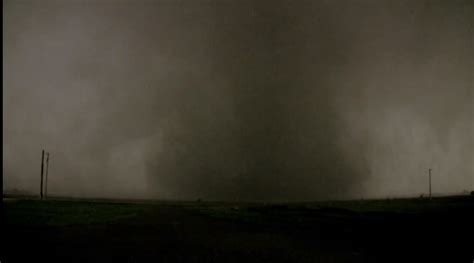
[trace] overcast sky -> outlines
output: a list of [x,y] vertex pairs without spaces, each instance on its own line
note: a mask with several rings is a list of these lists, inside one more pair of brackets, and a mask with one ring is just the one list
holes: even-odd
[[51,152],[48,192],[53,195],[87,197],[287,201],[415,195],[428,192],[428,169],[433,168],[433,191],[440,194],[474,190],[474,94],[473,1],[397,1],[381,0],[293,1],[197,0],[141,1],[109,0],[23,1],[3,1],[3,171],[4,189],[38,192],[42,149]]

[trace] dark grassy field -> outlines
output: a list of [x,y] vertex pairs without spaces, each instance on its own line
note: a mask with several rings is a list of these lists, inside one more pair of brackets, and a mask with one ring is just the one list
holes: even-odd
[[441,262],[474,262],[474,197],[465,196],[428,199],[403,199],[280,204],[189,202],[115,202],[76,200],[38,200],[4,199],[3,204],[1,262],[130,262]]

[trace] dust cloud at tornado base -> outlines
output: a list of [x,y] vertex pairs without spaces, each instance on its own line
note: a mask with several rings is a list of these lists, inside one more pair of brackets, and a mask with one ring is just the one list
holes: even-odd
[[473,45],[472,40],[473,4],[469,1],[314,1],[90,1],[4,1],[3,81],[4,139],[4,190],[15,189],[38,192],[41,148],[51,152],[50,182],[48,188],[51,194],[84,197],[290,201],[426,194],[427,168],[433,168],[434,193],[455,193],[474,188],[474,154]]

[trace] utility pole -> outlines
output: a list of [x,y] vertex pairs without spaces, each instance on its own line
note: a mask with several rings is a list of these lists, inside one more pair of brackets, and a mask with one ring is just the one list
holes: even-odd
[[429,196],[430,200],[432,196],[431,183],[431,173],[432,169],[430,167],[429,169]]
[[43,178],[44,162],[44,148],[42,151],[41,171],[41,175],[40,186],[40,197],[42,201],[43,198]]
[[47,152],[46,165],[45,183],[45,187],[44,194],[46,198],[47,196],[48,180],[49,162],[49,158],[50,154],[51,153]]

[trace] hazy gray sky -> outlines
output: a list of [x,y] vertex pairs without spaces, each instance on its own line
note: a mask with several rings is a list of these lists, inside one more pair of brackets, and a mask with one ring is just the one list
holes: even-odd
[[42,148],[51,152],[49,192],[54,195],[98,197],[245,200],[306,200],[406,195],[427,193],[427,169],[433,167],[433,192],[450,193],[474,189],[474,130],[473,41],[474,5],[472,1],[342,1],[190,1],[114,1],[110,0],[24,1],[4,1],[3,46],[3,141],[4,189],[38,192]]

